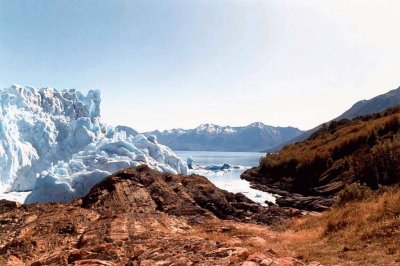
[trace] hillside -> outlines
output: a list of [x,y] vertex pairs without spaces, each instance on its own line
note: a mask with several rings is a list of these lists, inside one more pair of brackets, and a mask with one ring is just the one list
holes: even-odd
[[[283,195],[285,195],[276,201],[283,206],[293,206],[312,209],[323,209],[323,206],[330,206],[333,197],[341,190],[348,185],[356,182],[364,184],[375,190],[382,185],[400,184],[400,113],[399,108],[393,108],[381,113],[362,117],[350,121],[346,119],[325,124],[306,141],[286,146],[278,154],[269,154],[261,159],[259,167],[248,170],[241,177],[253,182],[257,187]],[[290,193],[296,193],[301,195],[290,195]]]
[[[368,100],[362,100],[356,103],[349,109],[339,116],[330,121],[338,121],[342,119],[353,119],[357,117],[381,112],[387,109],[395,106],[400,104],[400,87],[383,94],[375,97]],[[313,133],[319,129],[323,125],[320,125],[312,129],[308,130],[288,141],[265,151],[268,152],[276,152],[282,149],[286,145],[298,142],[304,141],[310,137]]]
[[[344,204],[343,198],[331,210],[315,215],[292,220],[283,226],[276,229],[277,238],[273,243],[272,248],[278,252],[287,251],[287,255],[302,259],[307,262],[318,261],[325,265],[400,265],[400,186],[389,187],[373,193],[365,189],[367,196],[360,198],[347,199]],[[358,195],[357,190],[347,189],[346,194]]]
[[344,118],[347,119],[352,119],[357,117],[366,115],[374,113],[378,113],[383,111],[389,108],[400,104],[400,87],[390,91],[384,94],[380,95],[368,100],[363,100],[356,103],[348,110],[338,117],[333,120],[339,120]]
[[186,150],[209,151],[252,151],[256,152],[270,148],[292,139],[302,133],[299,129],[291,127],[275,127],[262,124],[258,122],[242,127],[232,127],[228,126],[224,127],[211,124],[204,124],[194,129],[185,130],[181,129],[166,130],[161,132],[159,131],[146,132],[145,135],[155,135],[160,143],[169,147],[173,150]]

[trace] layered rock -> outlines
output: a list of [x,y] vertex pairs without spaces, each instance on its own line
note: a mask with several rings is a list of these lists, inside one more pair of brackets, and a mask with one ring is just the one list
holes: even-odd
[[[69,265],[205,265],[278,265],[283,259],[266,248],[265,253],[255,252],[261,248],[265,248],[269,241],[249,231],[251,229],[266,230],[266,228],[255,224],[274,224],[299,215],[296,211],[277,207],[267,208],[258,205],[239,194],[234,194],[218,189],[205,178],[197,175],[188,176],[163,173],[152,170],[146,166],[141,166],[124,170],[108,177],[92,188],[88,195],[69,203],[39,203],[28,205],[1,204],[8,207],[7,211],[0,213],[0,265]],[[292,265],[303,265],[292,258],[284,260]]]

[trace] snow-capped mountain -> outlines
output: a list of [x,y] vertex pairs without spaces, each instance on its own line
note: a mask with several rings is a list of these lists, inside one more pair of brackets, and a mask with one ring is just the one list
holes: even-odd
[[296,128],[290,127],[274,127],[258,122],[242,127],[219,126],[212,124],[203,124],[196,128],[187,130],[179,129],[166,130],[161,132],[159,130],[143,133],[146,135],[156,135],[160,143],[168,146],[174,150],[191,150],[214,151],[259,151],[267,149],[300,135],[302,131]]
[[103,178],[120,169],[145,164],[157,170],[174,173],[187,173],[187,165],[175,155],[168,147],[158,144],[156,137],[137,134],[132,128],[120,126],[115,128],[102,123],[100,119],[100,90],[90,90],[86,96],[76,90],[59,91],[52,88],[44,88],[40,89],[15,85],[0,91],[0,192],[33,190],[26,202],[47,201],[66,201],[86,194],[92,186]]

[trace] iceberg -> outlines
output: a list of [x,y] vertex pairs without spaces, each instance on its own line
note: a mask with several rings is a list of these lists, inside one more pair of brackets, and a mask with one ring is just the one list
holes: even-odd
[[123,168],[147,164],[152,168],[160,171],[172,173],[187,173],[187,164],[180,159],[167,147],[158,143],[155,136],[145,136],[141,134],[133,134],[134,130],[128,127],[113,127],[101,122],[100,115],[101,94],[99,90],[90,90],[86,95],[75,89],[61,91],[51,88],[37,88],[15,85],[0,91],[0,193],[13,192],[32,191],[26,198],[25,203],[56,201],[68,201],[84,195],[98,182],[105,177]]
[[202,167],[207,170],[216,171],[221,171],[233,168],[239,168],[239,166],[233,166],[229,164],[225,163],[223,164],[213,164]]

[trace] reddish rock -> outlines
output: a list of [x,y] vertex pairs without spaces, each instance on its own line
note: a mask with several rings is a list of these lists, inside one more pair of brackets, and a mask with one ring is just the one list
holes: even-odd
[[272,266],[303,266],[307,265],[303,263],[290,257],[286,257],[284,258],[279,258],[275,259],[271,265]]
[[7,262],[4,263],[5,266],[22,266],[26,265],[17,257],[12,255],[8,258]]
[[308,263],[308,266],[322,266],[322,264],[316,261],[311,261],[313,262]]
[[260,266],[269,266],[273,264],[274,260],[271,258],[267,258],[265,259],[263,259],[260,263],[259,262]]
[[254,236],[256,237],[252,237],[248,239],[248,243],[252,246],[258,247],[262,247],[266,245],[266,243],[265,239],[261,238],[262,237]]
[[117,264],[110,262],[108,262],[103,260],[93,259],[86,259],[88,260],[83,260],[77,261],[73,264],[76,266],[80,266],[82,265],[89,266],[113,266]]
[[253,261],[259,263],[263,260],[267,258],[268,257],[264,254],[260,252],[255,252],[257,253],[254,253],[248,256],[247,260],[249,261]]
[[234,237],[230,239],[229,239],[226,243],[231,246],[239,247],[242,246],[243,243],[242,242],[238,237]]
[[21,205],[20,203],[12,201],[8,201],[8,200],[1,199],[0,202],[0,214],[2,214],[16,209],[20,207]]
[[[284,221],[286,211],[282,210],[281,216],[276,216],[277,208],[266,208],[256,204],[240,194],[234,194],[218,189],[204,177],[196,175],[190,176],[163,174],[143,166],[133,169],[126,169],[108,177],[92,188],[88,195],[80,199],[67,203],[41,203],[20,206],[13,202],[0,201],[0,253],[0,265],[127,265],[131,266],[148,265],[235,265],[240,266],[247,260],[250,266],[252,262],[248,259],[249,251],[241,246],[241,240],[232,236],[240,222],[248,222],[247,227],[256,226],[250,223],[267,224]],[[215,240],[205,237],[214,233],[230,237],[230,240]],[[256,235],[248,235],[253,242],[259,244],[263,242]]]
[[259,265],[255,262],[251,261],[246,261],[242,263],[242,266],[257,266]]

